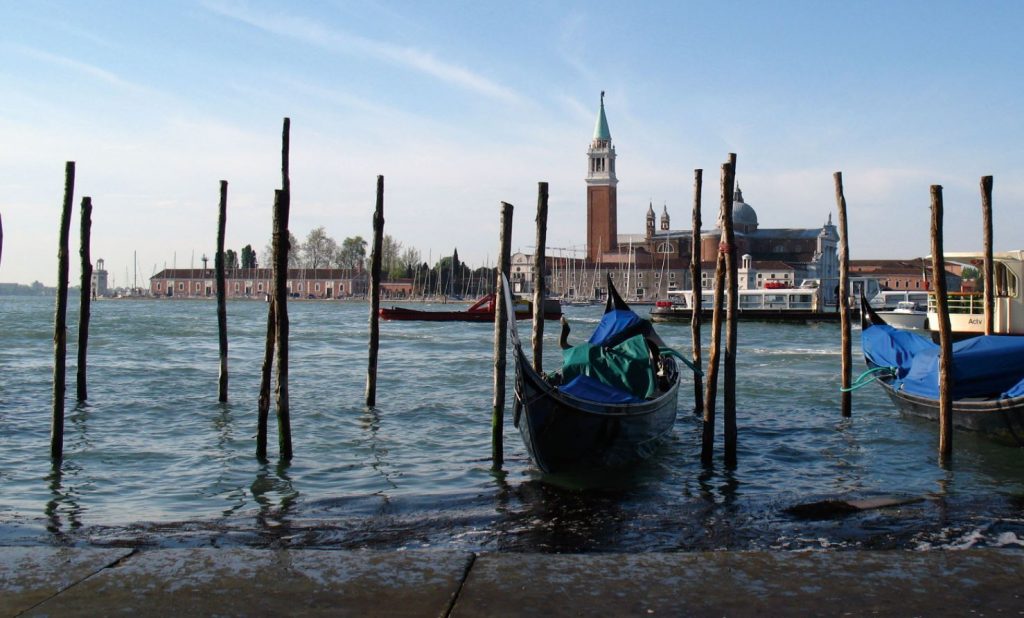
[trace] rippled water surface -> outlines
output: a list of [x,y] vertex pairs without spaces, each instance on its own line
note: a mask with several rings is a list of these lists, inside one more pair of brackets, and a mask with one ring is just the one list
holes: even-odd
[[[935,428],[929,423],[902,418],[875,386],[855,392],[853,418],[838,415],[839,325],[740,324],[738,362],[739,464],[735,470],[699,465],[700,424],[692,415],[692,388],[683,386],[676,429],[655,460],[628,472],[591,479],[546,477],[532,467],[507,412],[503,471],[491,470],[492,324],[382,322],[377,408],[364,407],[369,308],[363,303],[299,302],[291,303],[290,394],[294,458],[287,466],[277,462],[273,420],[269,462],[255,459],[256,404],[268,306],[258,302],[229,302],[230,403],[216,402],[218,361],[215,303],[208,301],[102,301],[93,304],[89,353],[89,403],[75,403],[76,311],[69,311],[68,389],[64,462],[55,470],[49,459],[53,353],[53,299],[0,297],[0,544],[49,543],[88,545],[219,545],[394,548],[425,546],[510,551],[613,551],[849,547],[1024,546],[1024,450],[995,445],[957,432],[952,466],[938,466]],[[809,502],[879,496],[919,498],[905,505],[850,514],[794,515],[791,507]],[[601,312],[599,307],[567,308],[577,341],[589,335]],[[689,353],[689,325],[658,325],[668,343]],[[555,323],[549,321],[544,348],[550,366],[558,359]]]

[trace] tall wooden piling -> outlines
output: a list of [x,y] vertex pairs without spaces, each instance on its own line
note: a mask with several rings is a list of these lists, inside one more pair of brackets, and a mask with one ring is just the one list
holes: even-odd
[[80,252],[81,284],[77,361],[76,388],[78,401],[84,401],[88,399],[87,378],[87,355],[92,293],[92,276],[93,270],[90,253],[91,233],[91,219],[92,205],[90,197],[83,197],[80,215]]
[[536,250],[534,258],[533,273],[534,290],[533,299],[533,324],[532,335],[533,367],[539,374],[542,370],[544,319],[544,307],[547,285],[545,276],[546,244],[546,234],[548,207],[548,182],[539,182],[536,222]]
[[[726,169],[723,165],[721,181],[723,196],[720,207],[719,224],[723,231],[716,260],[715,281],[710,343],[707,376],[705,388],[701,459],[703,466],[710,466],[712,462],[715,427],[715,410],[719,367],[721,363],[721,336],[723,315],[725,306],[726,248],[724,241],[724,221],[727,215],[724,195],[726,183]],[[728,209],[731,213],[731,203]]]
[[[690,270],[691,278],[691,306],[692,312],[691,321],[692,357],[694,367],[702,367],[701,338],[702,280],[701,233],[702,169],[694,169],[694,191],[692,221],[691,258]],[[703,400],[703,376],[694,372],[694,414],[702,414],[704,407]]]
[[514,207],[510,204],[501,202],[501,227],[498,257],[498,269],[495,288],[496,294],[494,333],[494,391],[492,415],[492,468],[499,469],[503,463],[503,426],[505,394],[506,355],[507,333],[507,312],[504,300],[505,288],[503,279],[509,277],[511,264],[511,243],[512,221]]
[[943,249],[943,209],[942,186],[933,184],[930,189],[931,195],[931,237],[932,271],[937,313],[939,321],[940,349],[939,364],[939,422],[940,426],[939,453],[942,460],[948,460],[952,454],[952,400],[951,396],[952,346],[952,338],[947,299],[947,290]]
[[54,324],[54,349],[53,394],[51,428],[51,460],[60,461],[63,455],[64,409],[66,386],[66,356],[67,338],[66,325],[69,261],[68,250],[75,175],[75,162],[66,162],[64,197],[60,222],[58,254],[58,274],[56,304]]
[[732,213],[735,182],[735,168],[736,154],[730,153],[730,162],[723,165],[723,219],[722,236],[725,247],[725,261],[727,277],[726,312],[726,342],[724,360],[723,390],[724,461],[727,466],[734,467],[737,461],[737,448],[738,436],[736,412],[736,371],[738,303],[738,264]]
[[992,335],[994,331],[993,246],[992,213],[992,198],[993,176],[983,176],[980,181],[982,201],[984,260],[983,264],[984,306],[984,327],[986,335]]
[[274,270],[276,361],[276,397],[279,438],[279,456],[282,461],[292,460],[292,445],[290,427],[290,413],[288,379],[289,371],[288,363],[289,357],[288,343],[289,325],[287,306],[288,255],[291,250],[289,239],[290,187],[289,170],[289,150],[290,118],[285,118],[283,123],[282,140],[282,190],[274,214],[273,239]]
[[373,219],[373,241],[371,257],[370,282],[369,349],[369,355],[365,396],[366,406],[371,407],[375,406],[379,338],[380,281],[381,275],[384,221],[384,179],[383,175],[377,175],[376,204]]
[[840,313],[841,331],[841,415],[849,418],[852,414],[852,393],[850,389],[852,381],[852,344],[849,299],[849,250],[847,220],[847,207],[843,187],[842,172],[838,171],[834,173],[835,194],[838,212],[839,234],[839,289],[837,301]]
[[[276,320],[275,303],[276,293],[271,289],[270,301],[268,303],[268,308],[264,355],[261,372],[261,382],[258,401],[258,413],[257,446],[256,454],[259,459],[265,459],[267,455],[268,422],[270,403],[271,378],[276,340]],[[274,211],[278,211],[278,203],[280,199],[281,190],[275,190]]]
[[219,355],[218,402],[228,402],[228,346],[226,300],[225,245],[227,196],[228,183],[226,180],[221,180],[218,213],[217,244],[215,259],[215,269],[217,296],[217,311]]

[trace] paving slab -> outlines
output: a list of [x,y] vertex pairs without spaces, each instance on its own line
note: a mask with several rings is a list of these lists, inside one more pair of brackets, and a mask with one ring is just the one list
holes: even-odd
[[0,616],[13,616],[28,610],[91,576],[102,569],[131,554],[131,549],[85,549],[42,547],[0,548]]
[[1016,550],[980,549],[964,551],[737,552],[574,555],[483,554],[477,557],[451,614],[456,617],[551,616],[816,616],[861,615],[933,616],[942,615],[1021,615],[1024,611],[1024,552]]
[[453,551],[377,552],[314,550],[268,550],[235,548],[227,549],[162,549],[141,551],[35,607],[28,615],[65,616],[125,615],[252,616],[440,616],[446,613],[472,559],[472,553]]

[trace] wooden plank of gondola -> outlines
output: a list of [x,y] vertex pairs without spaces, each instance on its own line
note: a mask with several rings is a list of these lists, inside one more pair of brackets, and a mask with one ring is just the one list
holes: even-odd
[[217,312],[219,355],[218,402],[228,402],[228,346],[227,325],[225,259],[224,252],[226,225],[227,193],[228,185],[227,180],[220,180],[220,186],[218,212],[217,247],[215,258],[215,271],[217,295]]
[[87,379],[87,359],[88,341],[91,307],[92,273],[93,269],[90,255],[91,219],[92,205],[90,197],[83,197],[80,215],[80,253],[81,283],[77,361],[76,385],[77,397],[78,401],[84,401],[88,398]]
[[993,176],[983,176],[981,180],[984,255],[983,276],[984,294],[983,298],[984,308],[984,327],[986,335],[992,335],[994,331],[994,300],[993,277],[993,240],[992,217],[992,198]]
[[852,393],[850,389],[852,381],[852,353],[851,330],[849,299],[849,253],[847,219],[847,204],[845,198],[841,171],[834,172],[835,194],[837,205],[840,242],[839,261],[839,287],[838,298],[841,326],[841,416],[849,418],[852,414]]
[[732,215],[735,180],[736,153],[730,153],[728,162],[723,169],[726,179],[723,188],[723,226],[722,233],[726,246],[725,258],[727,286],[728,292],[726,296],[726,338],[723,373],[723,420],[724,460],[727,467],[735,467],[737,460],[737,449],[738,435],[736,413],[736,360],[738,333],[737,329],[738,315],[738,275],[737,252]]
[[[691,323],[692,359],[694,367],[702,367],[701,340],[702,277],[701,248],[701,231],[702,169],[694,169],[694,192],[692,222],[691,257],[690,273],[691,277]],[[701,414],[703,410],[703,376],[694,372],[694,414]]]
[[[711,466],[714,440],[715,409],[720,358],[721,337],[724,303],[726,265],[725,254],[727,248],[724,244],[724,237],[720,237],[719,250],[717,254],[710,343],[707,376],[705,388],[701,459],[703,466]],[[726,164],[722,166],[721,181],[722,198],[720,208],[719,223],[721,227],[726,216],[725,187],[727,180]]]
[[376,204],[373,219],[373,240],[371,257],[370,280],[369,355],[365,396],[366,406],[371,407],[375,406],[376,392],[379,337],[380,279],[381,278],[384,220],[384,179],[383,175],[377,175]]
[[501,223],[495,291],[496,289],[494,331],[494,390],[492,416],[492,468],[499,469],[503,463],[503,420],[504,416],[507,332],[507,312],[504,300],[504,287],[502,275],[508,277],[511,265],[510,247],[512,226],[513,205],[501,202]]
[[[532,337],[533,367],[539,374],[542,370],[544,315],[545,293],[547,288],[545,276],[545,258],[546,234],[548,207],[548,182],[539,182],[536,222],[536,250],[534,259],[533,274],[534,284]],[[498,297],[497,302],[501,303],[502,299]]]
[[57,292],[54,325],[54,351],[53,392],[51,430],[51,459],[56,462],[61,460],[63,455],[64,413],[66,386],[66,357],[67,339],[66,324],[69,262],[68,249],[75,174],[75,161],[66,162],[64,197],[59,232]]
[[936,303],[936,310],[939,321],[940,348],[939,365],[939,449],[940,457],[944,462],[952,456],[952,400],[951,396],[952,338],[947,299],[947,290],[943,249],[943,209],[942,186],[933,184],[930,189],[931,197],[931,237],[932,271]]

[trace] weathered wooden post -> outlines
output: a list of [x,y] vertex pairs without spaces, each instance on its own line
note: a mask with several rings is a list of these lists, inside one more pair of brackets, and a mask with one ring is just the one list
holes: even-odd
[[545,275],[547,214],[548,210],[548,182],[539,182],[536,222],[536,252],[534,257],[533,276],[534,287],[533,302],[533,319],[532,342],[534,368],[539,374],[542,370],[544,319],[544,307],[547,285]]
[[[702,367],[701,338],[702,283],[701,232],[702,169],[695,169],[694,174],[694,195],[692,221],[691,263],[690,267],[691,281],[691,321],[692,359],[694,367]],[[703,399],[703,375],[694,372],[694,414],[701,414],[704,408]]]
[[228,346],[226,300],[226,284],[224,247],[225,243],[227,198],[228,181],[221,180],[218,218],[217,245],[215,260],[217,299],[217,318],[218,324],[219,358],[218,402],[228,402]]
[[[712,461],[715,427],[715,411],[720,354],[722,323],[724,304],[726,264],[725,255],[727,248],[724,244],[724,222],[727,215],[725,195],[727,176],[726,166],[723,165],[721,180],[722,199],[720,208],[719,221],[722,231],[716,263],[714,295],[707,378],[705,387],[701,461],[704,466],[710,466]],[[729,209],[731,214],[731,203]]]
[[[267,325],[265,343],[265,352],[261,372],[261,382],[258,403],[257,457],[265,460],[267,453],[268,422],[270,403],[271,377],[276,341],[276,316],[275,305],[276,293],[271,289],[270,299],[268,303]],[[281,190],[275,190],[274,207],[274,213],[278,211],[281,194]],[[274,284],[271,280],[271,288]]]
[[290,118],[285,118],[283,123],[282,140],[282,190],[274,215],[273,247],[274,259],[274,282],[276,323],[275,327],[276,349],[276,396],[279,438],[279,456],[282,461],[292,460],[292,447],[290,427],[290,414],[288,380],[288,346],[289,324],[287,307],[288,291],[288,255],[291,249],[289,239],[290,188],[289,169],[289,150]]
[[54,325],[54,345],[53,398],[51,429],[51,460],[58,461],[62,459],[63,451],[64,419],[64,407],[66,387],[66,324],[69,262],[68,249],[75,174],[75,163],[70,161],[66,163],[64,197],[60,224],[58,254],[58,284]]
[[384,178],[381,174],[377,178],[376,201],[375,212],[373,218],[373,230],[374,234],[371,257],[370,281],[369,352],[369,357],[365,395],[366,404],[369,408],[375,406],[379,337],[380,280],[381,275],[384,220],[384,192]]
[[737,447],[738,435],[736,413],[736,370],[738,302],[738,269],[732,211],[735,182],[735,168],[736,154],[730,153],[730,161],[723,166],[725,181],[723,188],[723,224],[722,235],[725,245],[725,260],[727,276],[726,339],[723,384],[724,391],[723,406],[724,446],[724,458],[726,466],[735,467],[737,460]]
[[941,460],[946,461],[952,456],[952,400],[951,396],[952,346],[952,336],[947,303],[947,290],[943,249],[943,209],[942,186],[933,184],[930,189],[932,214],[931,228],[932,271],[936,303],[936,310],[939,321],[940,347],[939,366],[939,419],[940,429],[939,450]]
[[506,354],[507,332],[507,312],[504,300],[505,288],[503,277],[509,277],[511,257],[510,250],[513,210],[513,205],[501,202],[501,227],[498,258],[498,269],[495,288],[496,292],[494,334],[494,391],[492,417],[492,467],[499,470],[503,463],[503,426],[505,395]]
[[91,304],[92,274],[93,270],[90,253],[91,221],[92,204],[90,197],[83,197],[80,216],[80,240],[81,284],[76,383],[77,399],[84,402],[87,398],[87,354]]
[[985,321],[984,325],[985,335],[992,335],[994,331],[993,246],[992,213],[992,198],[993,176],[983,176],[981,180],[984,255],[983,272],[984,297],[983,295]]
[[838,171],[834,173],[835,195],[837,204],[840,241],[839,254],[839,297],[837,301],[839,305],[841,328],[841,416],[846,417],[852,416],[852,394],[850,390],[852,379],[852,346],[849,299],[849,250],[847,220],[847,207],[843,187],[842,172]]

